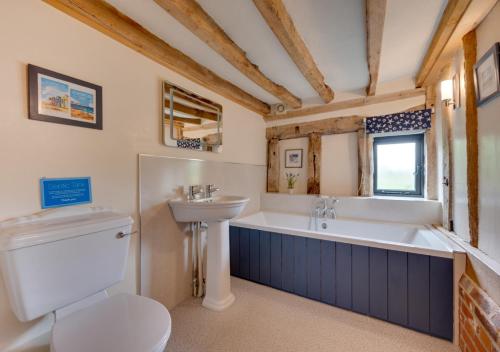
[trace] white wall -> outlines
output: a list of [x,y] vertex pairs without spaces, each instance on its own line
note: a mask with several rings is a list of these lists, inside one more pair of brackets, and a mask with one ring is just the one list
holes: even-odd
[[141,294],[156,299],[170,309],[190,297],[192,290],[192,238],[189,224],[177,224],[168,205],[166,200],[178,197],[180,192],[190,184],[214,184],[222,190],[216,194],[238,195],[248,197],[250,200],[243,211],[242,215],[254,213],[260,209],[260,194],[265,190],[267,169],[265,165],[256,165],[183,159],[153,156],[140,155],[140,202],[141,224]]
[[[280,169],[279,192],[284,193],[288,193],[288,186],[286,177],[286,173],[298,174],[297,181],[295,186],[294,193],[299,194],[307,194],[307,186],[308,168],[307,164],[308,146],[308,137],[305,138],[299,138],[279,141],[279,161]],[[303,153],[302,168],[285,168],[285,151],[288,149],[302,149]]]
[[[266,165],[265,125],[261,117],[153,62],[148,59],[38,0],[0,1],[0,75],[3,83],[0,87],[1,124],[0,131],[0,220],[40,210],[38,183],[39,177],[92,176],[95,204],[110,206],[122,212],[131,214],[138,220],[138,153],[144,153]],[[104,130],[100,131],[31,120],[27,118],[27,86],[26,67],[28,63],[36,65],[103,86],[103,108]],[[161,144],[160,112],[161,106],[161,82],[164,78],[221,104],[224,109],[224,150],[220,155],[167,148]],[[33,323],[20,324],[10,311],[1,279],[0,282],[0,350],[4,351],[21,335],[28,332]],[[137,284],[136,238],[134,238],[126,280],[112,291],[136,292]]]
[[[478,107],[479,156],[479,193],[479,248],[500,263],[500,182],[500,163],[499,159],[500,151],[500,122],[499,118],[500,104],[500,97]],[[497,3],[490,13],[481,24],[477,28],[477,57],[478,61],[494,43],[500,41],[500,3]]]
[[[498,111],[500,111],[500,97],[478,107],[479,170],[479,249],[496,261],[500,263],[500,216],[500,185],[498,181],[500,177],[500,164],[497,160],[500,153],[500,125]],[[454,192],[453,198],[454,204],[454,217],[455,232],[458,236],[466,241],[470,241],[468,215],[467,192],[467,171],[465,123],[465,92],[464,85],[463,52],[461,48],[455,56],[452,65],[451,76],[459,72],[461,79],[461,107],[452,111],[453,134]],[[500,41],[500,3],[498,3],[476,29],[477,41],[477,60],[479,60],[494,43]],[[442,111],[438,111],[440,116]]]
[[325,195],[346,196],[354,196],[358,194],[358,140],[357,133],[342,134],[322,136],[322,142],[320,184],[320,193]]

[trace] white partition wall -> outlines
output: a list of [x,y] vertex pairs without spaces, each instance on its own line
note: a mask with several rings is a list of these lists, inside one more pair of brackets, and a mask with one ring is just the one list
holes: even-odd
[[141,267],[140,272],[141,294],[156,299],[170,309],[190,296],[192,291],[191,234],[189,224],[177,224],[174,219],[167,203],[168,199],[182,194],[183,188],[193,184],[214,184],[221,189],[220,194],[245,196],[251,198],[249,203],[241,215],[249,214],[260,210],[260,194],[265,191],[266,173],[266,167],[262,165],[255,165],[173,158],[145,155],[139,155],[140,230],[140,249]]

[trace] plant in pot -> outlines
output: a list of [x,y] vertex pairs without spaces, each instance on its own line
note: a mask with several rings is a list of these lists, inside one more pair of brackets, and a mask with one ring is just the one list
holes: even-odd
[[293,194],[294,192],[295,185],[297,181],[299,174],[287,173],[286,172],[286,176],[288,188],[288,192],[289,194]]

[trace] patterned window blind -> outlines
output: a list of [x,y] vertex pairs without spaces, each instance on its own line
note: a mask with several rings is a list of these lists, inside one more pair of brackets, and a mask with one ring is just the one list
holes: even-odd
[[393,114],[370,117],[366,119],[366,133],[371,134],[389,132],[414,131],[430,129],[431,127],[431,109],[425,109],[412,112],[404,112]]

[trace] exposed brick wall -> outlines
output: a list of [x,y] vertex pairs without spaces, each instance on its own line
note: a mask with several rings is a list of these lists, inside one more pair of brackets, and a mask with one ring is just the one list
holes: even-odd
[[459,285],[459,343],[460,349],[464,352],[500,352],[500,307],[475,283],[471,279],[467,274],[464,274],[460,280]]

